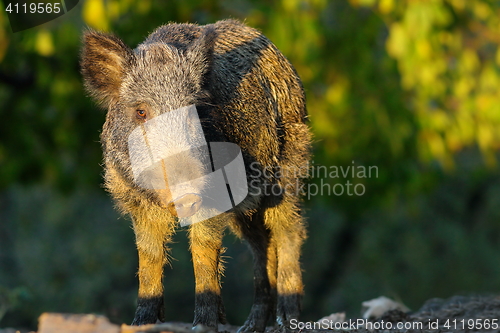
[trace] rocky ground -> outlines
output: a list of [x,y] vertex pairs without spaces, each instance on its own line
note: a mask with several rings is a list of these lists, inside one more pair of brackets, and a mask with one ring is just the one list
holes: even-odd
[[[368,318],[346,318],[343,313],[333,314],[323,318],[316,322],[296,322],[287,333],[312,332],[322,333],[331,332],[372,333],[414,333],[477,332],[500,333],[500,296],[486,296],[468,297],[456,296],[449,299],[431,299],[424,304],[421,309],[413,313],[407,312],[405,307],[388,299],[382,298],[362,303],[366,307],[364,317]],[[40,316],[38,333],[136,333],[140,332],[149,333],[169,332],[180,333],[205,333],[214,332],[207,328],[199,327],[193,331],[190,323],[167,323],[135,327],[124,325],[120,326],[110,323],[104,316],[73,314],[51,314],[47,313]],[[237,333],[239,326],[219,326],[219,332]],[[0,333],[26,333],[11,328],[0,329]],[[283,329],[269,327],[266,332],[284,332]]]

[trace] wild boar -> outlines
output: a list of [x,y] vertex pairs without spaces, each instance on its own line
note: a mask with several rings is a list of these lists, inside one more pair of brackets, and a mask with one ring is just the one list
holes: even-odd
[[[248,243],[254,258],[254,305],[240,332],[264,331],[268,319],[274,316],[278,325],[287,326],[290,320],[298,318],[303,288],[300,264],[300,249],[306,235],[300,205],[300,189],[303,179],[298,171],[308,167],[311,141],[302,83],[292,65],[268,39],[258,31],[235,20],[223,20],[210,25],[170,24],[159,27],[133,50],[115,36],[90,30],[84,33],[81,57],[81,69],[87,91],[108,111],[101,135],[104,159],[105,185],[121,212],[132,218],[139,258],[139,282],[138,303],[133,324],[138,325],[163,321],[163,269],[167,259],[167,245],[179,221],[196,216],[202,209],[210,183],[193,181],[215,170],[208,158],[207,142],[231,143],[239,148],[244,166],[244,196],[230,209],[197,223],[187,223],[195,276],[195,313],[193,325],[203,324],[216,330],[218,323],[225,323],[225,313],[221,298],[222,240],[225,229],[229,228]],[[158,155],[144,183],[133,166],[147,158]],[[189,187],[174,192],[171,185],[190,180]],[[148,128],[155,120],[164,119],[177,110],[182,111],[169,122],[158,122]],[[133,133],[142,143],[142,148],[134,148]]]

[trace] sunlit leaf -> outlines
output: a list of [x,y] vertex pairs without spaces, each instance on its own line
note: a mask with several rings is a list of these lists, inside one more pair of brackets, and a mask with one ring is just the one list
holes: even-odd
[[393,10],[394,6],[394,1],[396,0],[381,0],[379,3],[379,11],[384,14],[388,14]]
[[103,0],[86,0],[83,5],[83,18],[86,23],[90,26],[96,29],[106,31],[110,28],[109,27],[108,14]]
[[49,31],[45,30],[40,30],[37,35],[36,40],[35,46],[36,50],[40,55],[45,56],[51,56],[54,52],[54,47],[51,33]]
[[406,44],[409,42],[408,37],[405,30],[401,24],[397,23],[393,23],[390,28],[390,35],[387,41],[387,49],[390,55],[396,58],[402,57],[406,53],[408,45]]

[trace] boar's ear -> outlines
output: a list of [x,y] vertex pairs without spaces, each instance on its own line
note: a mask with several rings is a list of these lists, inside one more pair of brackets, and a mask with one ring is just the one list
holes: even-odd
[[217,33],[215,29],[211,26],[207,26],[202,30],[202,34],[196,39],[189,46],[187,50],[187,54],[195,68],[201,72],[202,76],[204,76],[210,72],[211,70],[213,59],[214,45],[217,37]]
[[89,30],[84,33],[80,65],[86,88],[103,106],[108,107],[118,96],[118,91],[127,70],[134,58],[133,51],[128,47],[117,37],[94,31]]

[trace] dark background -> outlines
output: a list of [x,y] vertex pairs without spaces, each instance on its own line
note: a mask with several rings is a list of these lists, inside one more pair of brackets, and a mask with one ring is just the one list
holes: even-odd
[[[302,320],[316,320],[333,312],[347,311],[348,316],[358,316],[361,302],[382,295],[402,301],[415,311],[428,298],[500,292],[500,176],[498,170],[498,153],[500,146],[500,54],[499,47],[500,5],[498,1],[460,0],[413,1],[409,0],[283,0],[279,1],[179,0],[160,1],[140,0],[87,0],[53,22],[13,34],[2,3],[0,21],[0,327],[36,327],[38,315],[47,311],[106,314],[116,323],[130,323],[135,309],[137,256],[130,221],[114,212],[111,200],[102,189],[99,134],[105,115],[84,93],[78,63],[81,32],[87,26],[116,33],[130,46],[138,45],[154,28],[169,21],[207,23],[230,17],[240,19],[267,35],[295,66],[304,83],[315,141],[314,164],[331,167],[377,166],[378,178],[311,178],[309,185],[363,184],[365,195],[315,195],[305,200],[309,236],[302,257],[306,290]],[[225,239],[227,262],[223,290],[229,322],[242,325],[252,303],[252,259],[244,244],[229,234]],[[173,245],[171,268],[167,266],[165,276],[167,321],[192,321],[194,306],[194,283],[185,230],[180,229]]]

